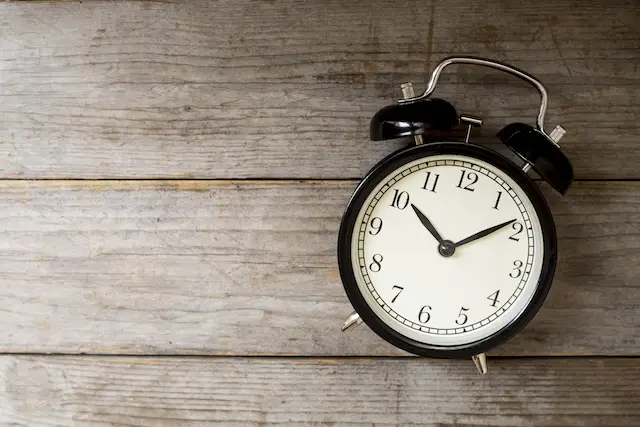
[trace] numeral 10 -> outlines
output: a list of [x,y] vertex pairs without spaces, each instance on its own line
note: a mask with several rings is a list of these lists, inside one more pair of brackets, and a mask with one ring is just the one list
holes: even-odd
[[410,198],[409,194],[405,191],[401,192],[397,189],[394,190],[394,195],[393,200],[390,206],[397,208],[401,210],[405,209],[408,205],[410,200]]

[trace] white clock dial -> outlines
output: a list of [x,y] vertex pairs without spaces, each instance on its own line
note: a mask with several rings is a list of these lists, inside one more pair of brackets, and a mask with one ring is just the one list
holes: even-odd
[[[543,263],[543,236],[540,221],[529,198],[515,181],[495,166],[471,157],[456,155],[436,155],[410,162],[397,169],[382,180],[369,195],[357,216],[351,242],[351,257],[358,287],[366,302],[382,321],[401,334],[417,341],[434,346],[458,346],[478,341],[495,334],[518,318],[531,300],[538,285]],[[471,237],[483,231],[487,235]]]

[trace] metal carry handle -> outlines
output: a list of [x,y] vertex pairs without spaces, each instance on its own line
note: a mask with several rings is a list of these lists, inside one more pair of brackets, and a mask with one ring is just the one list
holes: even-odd
[[539,111],[536,122],[536,128],[549,138],[544,129],[544,119],[548,102],[548,97],[547,92],[543,84],[533,76],[512,66],[498,62],[481,58],[471,57],[450,57],[440,62],[432,73],[426,89],[421,95],[409,98],[397,100],[399,104],[404,104],[424,99],[430,96],[434,91],[439,77],[444,68],[452,64],[467,64],[483,66],[500,70],[506,72],[526,81],[536,88],[537,88],[541,96],[541,102]]

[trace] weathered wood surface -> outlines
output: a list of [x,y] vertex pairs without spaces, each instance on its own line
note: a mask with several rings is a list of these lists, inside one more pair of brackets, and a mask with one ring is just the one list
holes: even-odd
[[[586,2],[574,0],[505,2],[431,1],[372,2],[356,1],[301,2],[285,0],[259,2],[249,0],[218,2],[0,2],[0,176],[13,178],[196,177],[229,178],[247,177],[352,178],[361,176],[380,159],[399,146],[400,142],[378,143],[368,142],[368,120],[376,110],[401,96],[397,85],[411,79],[420,90],[435,62],[451,54],[481,55],[509,62],[538,76],[550,90],[548,125],[562,124],[569,132],[562,142],[580,178],[640,178],[638,141],[640,105],[640,12],[635,1],[605,0]],[[531,88],[509,76],[481,69],[455,68],[446,71],[437,94],[454,102],[460,110],[486,118],[482,135],[491,136],[509,121],[532,122],[539,98]]]
[[[5,385],[0,390],[0,421],[3,425],[22,426],[175,426],[190,427],[216,423],[227,426],[251,425],[316,426],[467,426],[478,425],[511,427],[526,426],[640,426],[640,365],[634,359],[531,359],[491,360],[492,375],[478,377],[472,364],[464,361],[393,360],[233,359],[167,358],[23,357],[2,356],[0,360],[0,377]],[[594,386],[594,378],[606,379]]]
[[[336,236],[343,209],[356,182],[339,182],[83,181],[4,181],[0,183],[0,300],[0,351],[129,354],[262,354],[337,355],[402,354],[363,327],[345,335],[338,330],[344,318],[351,310],[337,273]],[[557,274],[550,296],[533,323],[496,353],[515,355],[588,354],[605,355],[640,355],[640,182],[578,183],[565,198],[546,190],[557,223],[560,253]]]

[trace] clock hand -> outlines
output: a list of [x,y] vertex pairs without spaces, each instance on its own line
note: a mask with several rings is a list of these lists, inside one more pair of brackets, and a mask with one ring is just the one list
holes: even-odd
[[497,225],[486,229],[472,235],[454,244],[456,248],[463,245],[471,242],[486,236],[516,221],[516,219],[513,219]]
[[441,245],[444,241],[435,228],[428,218],[413,204],[410,205],[418,217],[420,221],[425,227]]

